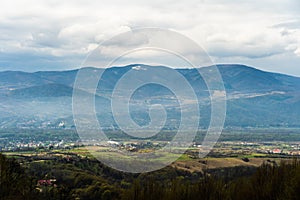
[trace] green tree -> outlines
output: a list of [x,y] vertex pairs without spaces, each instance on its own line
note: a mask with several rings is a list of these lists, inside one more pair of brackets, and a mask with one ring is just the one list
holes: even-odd
[[33,181],[27,176],[26,175],[18,162],[17,163],[15,159],[7,159],[4,155],[0,154],[0,199],[33,199],[36,194],[36,191],[34,187]]

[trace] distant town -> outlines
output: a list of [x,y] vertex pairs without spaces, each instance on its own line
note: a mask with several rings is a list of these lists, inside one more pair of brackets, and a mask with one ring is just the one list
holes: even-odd
[[[116,150],[121,150],[138,152],[147,150],[148,151],[154,151],[161,148],[165,146],[169,142],[163,141],[138,141],[140,140],[132,141],[117,141],[113,140],[105,141],[98,141],[92,140],[83,142],[79,140],[75,141],[55,140],[44,141],[32,140],[25,140],[21,138],[17,138],[13,140],[5,138],[0,138],[0,152],[9,152],[32,151],[41,151],[62,150],[74,149],[75,148],[87,146],[94,146],[110,148]],[[209,155],[215,157],[232,157],[240,155],[251,155],[255,154],[257,156],[270,155],[274,154],[277,155],[296,156],[300,156],[300,142],[284,142],[280,141],[264,142],[254,142],[232,141],[221,141],[216,143]],[[193,156],[197,157],[197,152],[201,151],[202,147],[201,143],[194,142],[192,146],[187,150],[187,154],[189,154],[192,158]],[[178,144],[178,146],[183,146],[187,145],[183,143],[182,144]]]

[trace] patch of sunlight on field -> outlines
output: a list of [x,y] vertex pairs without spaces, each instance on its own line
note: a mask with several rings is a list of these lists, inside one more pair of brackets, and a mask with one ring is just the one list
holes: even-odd
[[192,160],[192,159],[189,155],[185,154],[184,154],[178,158],[177,161],[185,161]]

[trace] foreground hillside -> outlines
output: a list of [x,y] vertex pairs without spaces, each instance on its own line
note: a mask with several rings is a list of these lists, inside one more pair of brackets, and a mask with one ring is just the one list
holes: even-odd
[[120,172],[107,167],[92,158],[83,158],[79,156],[71,155],[64,157],[56,156],[54,153],[52,157],[41,156],[38,160],[33,154],[31,158],[24,158],[20,157],[16,159],[8,158],[0,154],[0,199],[114,199],[168,199],[172,200],[187,199],[299,199],[300,179],[300,162],[295,160],[278,164],[274,163],[264,164],[257,168],[244,166],[236,167],[219,168],[213,171],[204,171],[204,173],[191,173],[185,170],[168,167],[155,172],[140,174],[129,174]]

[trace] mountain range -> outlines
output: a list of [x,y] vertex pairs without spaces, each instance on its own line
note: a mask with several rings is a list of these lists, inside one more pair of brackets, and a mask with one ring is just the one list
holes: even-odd
[[[281,74],[262,71],[249,66],[232,64],[217,65],[224,83],[227,100],[226,127],[300,127],[300,78]],[[15,71],[6,71],[0,72],[0,128],[58,128],[62,126],[66,128],[74,127],[72,112],[72,97],[74,84],[78,69],[66,71],[41,71],[32,73]],[[180,120],[179,104],[174,95],[168,88],[155,84],[148,84],[138,89],[132,96],[130,103],[131,117],[140,125],[145,125],[150,122],[148,106],[152,104],[161,104],[166,108],[168,119],[167,129],[177,127]],[[97,88],[95,101],[97,117],[104,127],[111,128],[118,128],[111,113],[111,96],[118,80],[129,71],[139,69],[149,70],[155,67],[159,70],[164,70],[165,66],[153,66],[138,64],[134,64],[125,66],[102,69],[89,67],[84,69],[89,71],[102,70],[103,74]],[[210,118],[210,109],[209,96],[205,82],[196,69],[174,69],[179,73],[189,82],[198,98],[201,115],[200,126],[206,128]],[[203,67],[199,69],[201,73],[207,73],[212,67]]]

